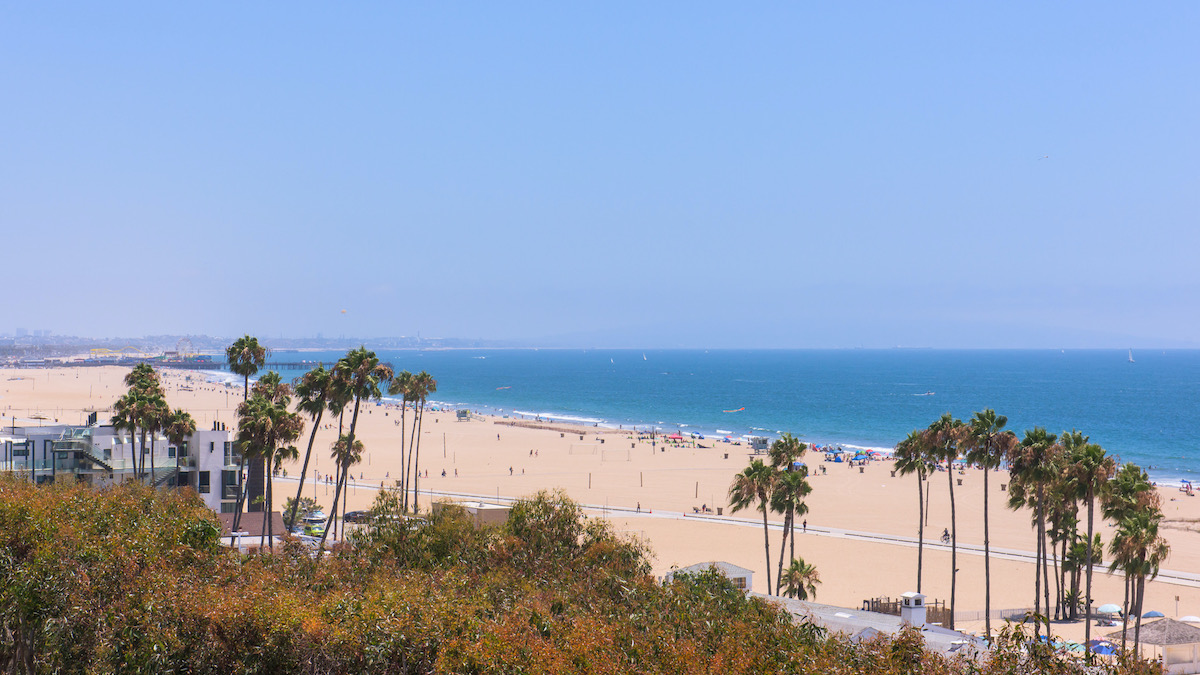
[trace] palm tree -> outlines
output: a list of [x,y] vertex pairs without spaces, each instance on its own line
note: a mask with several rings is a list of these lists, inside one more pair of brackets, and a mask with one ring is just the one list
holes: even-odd
[[[382,395],[380,384],[389,381],[394,374],[388,366],[381,364],[375,353],[361,346],[348,352],[334,367],[334,375],[337,382],[335,386],[335,398],[353,399],[354,405],[350,427],[346,442],[347,452],[352,454],[355,448],[362,446],[355,441],[356,426],[361,404],[364,399],[379,399]],[[335,491],[334,508],[326,525],[326,533],[336,517],[336,507],[340,491],[347,481],[344,475]],[[339,463],[342,472],[348,471],[349,464]],[[324,537],[322,537],[322,548],[318,552],[318,558],[323,550]]]
[[155,392],[150,395],[147,408],[141,422],[142,428],[149,433],[151,441],[150,454],[150,482],[152,486],[156,486],[159,480],[156,474],[155,455],[156,435],[164,430],[169,420],[171,411],[163,395],[159,392]]
[[[1056,444],[1057,436],[1049,433],[1042,426],[1027,431],[1021,442],[1010,451],[1008,459],[1010,468],[1010,492],[1009,507],[1015,509],[1033,503],[1037,537],[1035,561],[1035,614],[1039,614],[1043,595],[1043,581],[1046,586],[1044,594],[1047,616],[1050,612],[1046,547],[1045,542],[1045,500],[1046,488],[1056,477],[1055,464],[1060,448]],[[1050,625],[1048,615],[1046,620],[1047,640],[1050,638]],[[1040,625],[1035,622],[1035,639],[1039,633]]]
[[966,431],[965,425],[949,413],[945,413],[927,429],[926,433],[935,459],[945,460],[947,469],[951,512],[951,538],[952,554],[951,561],[950,628],[953,628],[953,615],[956,599],[957,555],[957,542],[956,511],[954,495],[954,462],[959,456],[959,441]]
[[388,393],[393,396],[399,395],[401,399],[401,422],[400,465],[401,469],[400,478],[400,485],[403,496],[404,507],[406,507],[407,499],[408,473],[407,458],[410,454],[406,452],[405,440],[406,428],[406,415],[408,403],[413,400],[412,395],[412,386],[413,374],[405,370],[396,373],[389,384]]
[[1133,613],[1136,617],[1133,652],[1137,654],[1140,646],[1140,629],[1146,577],[1155,578],[1170,552],[1169,544],[1158,533],[1158,527],[1162,517],[1161,511],[1156,508],[1132,513],[1121,521],[1110,545],[1114,559],[1113,565],[1122,567],[1133,583],[1133,603],[1126,615]]
[[784,572],[784,595],[801,600],[815,599],[817,585],[821,583],[820,578],[815,566],[805,563],[801,557],[791,561],[789,568]]
[[413,377],[412,384],[415,403],[418,407],[415,416],[415,427],[414,437],[415,443],[413,485],[413,512],[418,512],[418,486],[420,474],[419,463],[420,433],[423,421],[423,411],[429,395],[437,391],[437,382],[427,371],[422,371]]
[[115,402],[113,408],[114,414],[111,419],[111,423],[116,431],[128,430],[131,456],[131,468],[136,474],[137,462],[137,450],[135,440],[137,428],[137,414],[136,409],[138,405],[137,399],[138,393],[130,391],[124,395]]
[[[1116,468],[1114,459],[1106,454],[1103,448],[1096,444],[1087,443],[1079,447],[1074,447],[1066,457],[1066,474],[1073,478],[1079,488],[1087,507],[1087,531],[1085,565],[1085,644],[1090,641],[1091,627],[1090,615],[1092,602],[1092,587],[1094,532],[1094,511],[1096,496],[1113,476]],[[1087,657],[1091,662],[1091,651]]]
[[919,515],[918,524],[918,543],[917,592],[921,592],[923,560],[923,533],[925,522],[925,504],[923,492],[923,485],[931,469],[928,444],[927,440],[922,430],[914,430],[902,441],[896,447],[894,455],[897,471],[902,475],[917,474]]
[[[1102,493],[1102,516],[1119,524],[1135,514],[1159,512],[1160,498],[1145,471],[1135,464],[1127,463],[1118,471]],[[1136,575],[1136,565],[1140,563],[1139,552],[1131,547],[1120,529],[1109,545],[1112,558],[1110,572],[1119,569],[1125,574],[1125,591],[1123,609],[1122,652],[1125,648],[1133,580]]]
[[[270,350],[258,343],[258,339],[247,334],[232,343],[226,350],[227,363],[231,372],[244,377],[244,403],[249,400],[249,378],[257,373],[264,365]],[[240,482],[247,469],[247,459],[252,459],[243,489],[239,491],[239,497],[235,510],[233,526],[234,532],[238,528],[243,510],[255,511],[254,505],[246,505],[247,496],[253,486],[256,497],[261,495],[264,489],[264,468],[261,461],[251,458],[243,447],[239,467],[238,478]]]
[[795,548],[794,525],[797,511],[801,517],[809,511],[803,500],[812,490],[806,479],[806,468],[794,466],[807,450],[807,446],[789,433],[784,433],[781,438],[772,443],[768,453],[772,468],[779,472],[778,481],[772,494],[771,505],[772,511],[783,514],[784,519],[776,581],[776,595],[782,586],[783,563],[789,539],[791,540],[791,559],[795,559]]
[[176,459],[175,486],[179,487],[180,467],[180,461],[183,455],[185,439],[196,432],[196,423],[190,414],[180,409],[175,409],[168,418],[164,430],[170,443],[176,447]]
[[757,500],[757,508],[763,513],[764,537],[764,545],[766,557],[767,588],[769,594],[773,588],[771,580],[768,519],[768,505],[776,480],[776,472],[760,460],[754,459],[748,467],[734,477],[729,493],[732,513],[753,506]]
[[266,479],[264,537],[270,536],[273,549],[273,475],[275,467],[285,458],[291,458],[298,454],[295,447],[288,445],[298,439],[303,428],[302,415],[287,410],[291,399],[289,386],[281,382],[278,374],[272,372],[261,378],[254,388],[254,396],[238,407],[239,423],[238,439],[245,447],[253,448],[255,457],[263,459],[268,469]]
[[1007,423],[1007,417],[997,414],[991,408],[975,413],[963,438],[963,448],[966,452],[966,460],[983,468],[983,523],[985,574],[985,632],[987,639],[991,639],[990,604],[990,554],[988,474],[1000,466],[1005,456],[1018,443],[1014,433],[1003,430]]
[[350,435],[341,435],[332,448],[331,455],[339,469],[331,515],[322,535],[318,549],[318,560],[323,553],[328,535],[339,505],[339,499],[345,487],[350,467],[360,462],[364,447],[361,441],[353,440]]
[[308,415],[312,420],[311,431],[303,461],[297,492],[291,511],[288,522],[295,523],[298,507],[301,499],[315,437],[325,410],[330,406],[334,386],[332,373],[320,365],[294,380],[298,411]]

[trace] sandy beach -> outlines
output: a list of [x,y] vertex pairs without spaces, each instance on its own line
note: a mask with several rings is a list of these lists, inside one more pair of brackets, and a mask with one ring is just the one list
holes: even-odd
[[[589,514],[609,518],[616,529],[645,538],[654,552],[654,572],[659,576],[673,567],[719,559],[754,570],[754,591],[767,592],[761,517],[755,510],[730,514],[726,496],[732,476],[748,464],[749,447],[723,443],[704,449],[640,440],[629,432],[555,424],[534,428],[510,425],[511,420],[478,416],[458,422],[453,412],[426,412],[421,435],[421,489],[448,494],[514,499],[544,489],[563,489],[571,498],[594,508]],[[796,552],[820,571],[819,602],[858,608],[866,599],[916,590],[917,479],[893,476],[890,460],[872,462],[861,469],[806,456],[812,474],[806,532],[799,533]],[[953,478],[958,528],[957,611],[968,612],[984,609],[984,558],[975,551],[982,546],[983,474],[973,468],[961,474],[936,473],[928,483],[932,490],[926,538],[923,591],[932,599],[950,600],[950,551],[936,540],[950,524],[949,481]],[[91,410],[107,420],[111,405],[124,391],[122,367],[0,370],[0,407],[4,424],[80,424]],[[1169,488],[1161,488],[1171,555],[1159,580],[1147,583],[1145,606],[1173,617],[1200,613],[1200,524],[1179,521],[1200,520],[1200,500]],[[991,510],[992,609],[1032,607],[1034,538],[1029,513],[1005,508],[1007,473],[995,472],[989,478]],[[367,448],[349,491],[349,509],[367,509],[381,484],[390,486],[399,475],[400,411],[373,403],[362,410],[357,433]],[[203,374],[169,370],[162,372],[169,405],[190,411],[201,429],[220,421],[232,427],[242,388],[206,382]],[[325,419],[318,431],[310,474],[332,472],[329,449],[337,434],[337,420]],[[1097,605],[1123,600],[1123,580],[1097,568],[1093,594]],[[332,486],[309,480],[303,492],[328,508],[332,501]],[[297,489],[293,478],[276,480],[277,508]],[[1056,624],[1055,632],[1072,639],[1082,639],[1083,623]],[[982,631],[983,621],[958,621],[960,630]],[[779,530],[771,531],[772,560],[778,561]],[[1097,520],[1097,529],[1107,544],[1112,528]],[[287,477],[299,476],[299,465],[286,466]],[[702,504],[712,510],[711,516],[694,513]],[[302,457],[308,437],[307,427],[299,445]],[[431,497],[421,494],[422,508],[427,508]],[[1114,629],[1093,627],[1094,636]]]

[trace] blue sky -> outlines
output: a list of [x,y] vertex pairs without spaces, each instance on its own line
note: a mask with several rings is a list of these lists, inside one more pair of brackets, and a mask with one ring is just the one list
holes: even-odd
[[90,337],[174,333],[357,336],[418,334],[614,347],[1051,347],[1200,346],[1200,222],[1200,3],[679,3],[364,3],[335,7],[321,4],[29,3],[0,6],[0,221],[8,273],[0,333],[19,326]]

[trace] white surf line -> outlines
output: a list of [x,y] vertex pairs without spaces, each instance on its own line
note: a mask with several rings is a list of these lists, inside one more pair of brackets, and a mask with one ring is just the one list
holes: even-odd
[[[676,520],[689,520],[744,527],[762,527],[762,522],[756,520],[704,514],[689,514],[682,512],[661,510],[657,511],[643,510],[639,513],[635,508],[624,506],[581,504],[585,511],[599,512],[608,517],[653,518]],[[806,531],[800,530],[798,534],[838,538],[880,544],[918,548],[917,538],[900,535],[865,532],[828,527],[810,526]],[[511,503],[520,499],[503,496],[428,490],[419,490],[420,494],[431,498],[437,496],[457,498],[483,502],[498,502]],[[1180,571],[1163,569],[1155,580],[1170,584],[1200,588],[1200,574]],[[1036,554],[1028,551],[995,547],[990,550],[991,558],[1033,564]],[[967,555],[984,556],[983,545],[972,544],[960,544],[957,551]],[[951,552],[951,546],[936,539],[927,539],[924,543],[925,548]],[[770,523],[769,530],[782,531],[782,524]],[[380,490],[379,486],[359,484],[357,488]],[[298,479],[278,477],[274,480],[294,482]]]

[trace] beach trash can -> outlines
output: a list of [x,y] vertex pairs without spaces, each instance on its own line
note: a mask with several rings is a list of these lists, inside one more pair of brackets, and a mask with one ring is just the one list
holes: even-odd
[[864,473],[865,471],[865,467],[861,466],[859,466],[860,474]]
[[960,478],[957,479],[957,485],[961,486],[962,484],[962,479]]
[[1006,484],[1002,484],[1004,483],[1000,484],[1000,489],[1002,492],[1006,491]]
[[561,438],[565,437],[565,433],[561,432],[560,433],[560,438]]
[[896,476],[896,472],[897,471],[893,470],[891,472],[891,477],[895,477]]
[[601,444],[604,444],[605,440],[606,439],[600,438],[599,440]]
[[728,459],[729,457],[729,453],[724,453],[724,459]]
[[717,507],[717,515],[719,516],[723,514],[723,507]]

